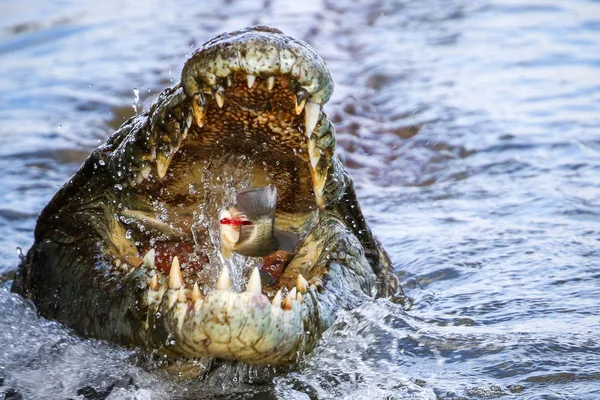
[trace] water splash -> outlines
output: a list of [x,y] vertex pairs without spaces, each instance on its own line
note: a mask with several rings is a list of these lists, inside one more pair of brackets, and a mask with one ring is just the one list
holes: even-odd
[[411,378],[402,364],[411,357],[405,346],[410,343],[410,337],[417,333],[421,322],[406,314],[401,307],[385,300],[367,302],[351,311],[341,313],[334,324],[325,334],[315,351],[304,360],[301,370],[276,379],[276,392],[279,398],[303,398],[299,393],[307,393],[311,398],[328,399],[417,399],[428,400],[437,398],[431,389],[420,387],[424,384]]
[[139,105],[140,99],[139,93],[140,95],[139,89],[135,88],[133,88],[134,98],[134,100],[132,104],[133,109],[136,114],[140,111],[138,109]]
[[210,282],[206,287],[213,288],[222,267],[229,267],[232,289],[236,291],[242,291],[242,283],[246,281],[242,276],[248,276],[253,267],[259,265],[259,259],[242,256],[234,253],[228,261],[221,253],[219,214],[221,210],[235,203],[235,197],[238,192],[249,189],[252,182],[252,173],[253,161],[233,156],[211,161],[204,161],[197,186],[202,188],[203,200],[198,206],[194,213],[194,219],[192,230],[197,249],[208,257],[209,263],[203,268],[201,275],[204,282]]

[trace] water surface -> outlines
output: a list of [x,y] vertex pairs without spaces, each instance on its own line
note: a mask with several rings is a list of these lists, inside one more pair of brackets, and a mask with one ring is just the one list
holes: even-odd
[[16,270],[18,249],[30,247],[36,215],[91,151],[128,117],[148,105],[164,87],[174,84],[188,55],[205,40],[218,33],[256,24],[268,24],[308,42],[326,59],[336,83],[336,93],[326,109],[336,124],[339,140],[338,153],[353,175],[367,219],[392,256],[397,273],[415,305],[407,312],[384,300],[374,301],[341,315],[314,352],[292,371],[280,373],[268,383],[240,383],[240,378],[259,381],[265,370],[223,368],[211,382],[181,384],[145,367],[142,354],[103,342],[83,340],[55,322],[37,318],[30,304],[0,287],[0,398],[181,398],[185,397],[402,399],[600,399],[600,62],[600,2],[589,0],[558,2],[536,0],[306,1],[299,4],[283,1],[159,2],[107,1],[97,4],[65,0],[21,2],[9,0],[0,4],[0,201],[0,274]]

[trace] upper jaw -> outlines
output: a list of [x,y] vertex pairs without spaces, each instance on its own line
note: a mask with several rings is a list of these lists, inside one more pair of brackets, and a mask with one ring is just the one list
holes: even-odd
[[213,93],[218,92],[221,81],[236,72],[242,72],[248,75],[248,85],[251,86],[255,76],[266,78],[279,75],[290,75],[308,95],[309,101],[321,105],[328,101],[333,91],[333,82],[324,61],[305,43],[284,35],[278,30],[265,27],[255,27],[221,35],[211,40],[198,49],[184,67],[182,74],[182,85],[187,95],[193,97],[201,93]]
[[[335,130],[322,109],[323,104],[329,99],[333,90],[333,84],[328,70],[323,60],[303,42],[292,39],[273,29],[262,27],[256,27],[221,35],[203,45],[184,66],[180,84],[161,93],[156,104],[147,114],[149,131],[139,129],[135,137],[108,143],[102,151],[111,153],[108,164],[114,178],[124,186],[152,185],[160,188],[172,169],[172,162],[190,142],[190,136],[206,150],[207,126],[215,122],[215,110],[224,110],[234,103],[234,96],[228,101],[232,84],[241,77],[245,76],[249,93],[256,92],[257,86],[264,91],[278,81],[278,88],[286,87],[294,100],[287,101],[286,106],[295,120],[294,141],[302,145],[288,149],[290,154],[306,163],[310,172],[316,206],[323,208],[343,189],[334,177],[335,171]],[[272,140],[255,139],[270,148],[285,141],[285,137]],[[130,128],[142,119],[130,120],[122,129],[125,133]],[[254,133],[251,128],[237,131],[246,135]],[[222,154],[218,148],[213,148],[213,154]],[[124,170],[132,171],[124,174]]]
[[[303,143],[298,149],[300,156],[309,164],[316,204],[322,208],[326,206],[325,187],[327,183],[332,181],[330,169],[335,149],[335,130],[322,110],[322,106],[330,99],[334,86],[328,69],[322,59],[305,43],[286,36],[276,29],[264,27],[254,27],[218,36],[202,46],[185,65],[182,72],[182,87],[186,95],[191,101],[193,118],[202,135],[202,128],[210,122],[210,109],[216,105],[222,110],[227,102],[228,90],[236,76],[245,75],[249,92],[256,83],[258,78],[271,92],[277,78],[287,80],[289,89],[295,93],[294,101],[287,106],[293,111],[291,115],[303,116],[296,132]],[[279,141],[286,138],[278,137]]]

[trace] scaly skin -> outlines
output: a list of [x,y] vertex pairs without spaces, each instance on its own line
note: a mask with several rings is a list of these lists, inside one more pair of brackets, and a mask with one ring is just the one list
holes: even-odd
[[[84,335],[152,349],[176,358],[222,358],[257,364],[283,364],[293,362],[299,354],[310,351],[340,309],[348,309],[376,291],[381,296],[400,295],[388,257],[367,226],[354,193],[352,181],[335,154],[335,130],[322,109],[334,87],[324,61],[307,45],[270,28],[257,27],[218,36],[205,44],[184,65],[180,84],[163,92],[149,110],[128,120],[108,141],[93,152],[79,170],[42,211],[35,232],[35,241],[19,270],[12,289],[35,302],[41,315],[60,321]],[[234,191],[274,184],[279,190],[275,227],[297,233],[304,237],[294,254],[281,254],[280,266],[286,267],[270,286],[262,285],[257,269],[246,265],[259,262],[234,255],[230,263],[219,255],[218,210],[230,204]],[[241,270],[244,292],[231,291],[230,271]]]

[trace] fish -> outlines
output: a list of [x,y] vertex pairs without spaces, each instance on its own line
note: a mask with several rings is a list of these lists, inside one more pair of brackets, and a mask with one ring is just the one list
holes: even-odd
[[277,188],[273,184],[260,188],[256,188],[240,192],[236,196],[236,204],[221,211],[219,215],[221,243],[221,251],[224,257],[230,258],[232,252],[251,257],[263,257],[280,250],[293,253],[301,237],[295,233],[274,229],[277,198]]

